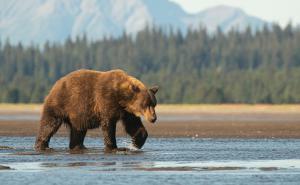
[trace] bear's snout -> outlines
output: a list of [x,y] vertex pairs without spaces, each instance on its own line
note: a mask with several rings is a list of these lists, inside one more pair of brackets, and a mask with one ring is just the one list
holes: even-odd
[[154,108],[151,107],[146,110],[144,115],[147,121],[151,123],[156,123],[154,122],[158,119],[157,118]]
[[143,115],[146,121],[150,123],[156,123],[154,122],[158,119],[157,118],[156,114],[152,115],[148,114],[145,114]]
[[156,115],[153,115],[149,120],[149,122],[154,123],[155,123],[155,122],[157,119]]

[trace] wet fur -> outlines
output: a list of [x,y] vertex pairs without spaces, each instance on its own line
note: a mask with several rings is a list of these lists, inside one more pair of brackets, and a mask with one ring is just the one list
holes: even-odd
[[80,149],[85,148],[83,144],[85,135],[88,129],[101,127],[104,139],[105,149],[109,151],[117,149],[115,134],[117,121],[122,119],[126,132],[132,137],[133,143],[138,149],[142,147],[148,135],[147,132],[140,119],[132,113],[127,111],[126,107],[137,98],[144,98],[140,96],[136,96],[131,87],[141,90],[147,90],[143,83],[133,77],[127,75],[124,71],[118,70],[103,72],[88,70],[78,70],[67,75],[56,82],[52,88],[49,94],[45,99],[42,115],[40,123],[40,128],[36,139],[35,150],[44,150],[48,148],[50,139],[56,132],[62,124],[66,124],[70,130],[70,149]]

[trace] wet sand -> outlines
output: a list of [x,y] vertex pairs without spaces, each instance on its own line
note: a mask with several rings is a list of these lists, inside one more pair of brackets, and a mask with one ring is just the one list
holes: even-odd
[[[252,106],[246,105],[205,105],[203,106],[164,106],[158,107],[158,120],[156,124],[144,123],[149,133],[150,137],[177,137],[222,138],[300,138],[300,105],[269,106],[263,105]],[[40,106],[38,105],[27,109],[25,108],[0,108],[0,136],[35,136],[38,129],[38,121],[40,114]],[[100,129],[88,130],[88,136],[93,137],[101,136]],[[64,125],[58,131],[57,136],[68,136],[68,130]],[[121,124],[118,124],[117,133],[118,136],[127,137]]]

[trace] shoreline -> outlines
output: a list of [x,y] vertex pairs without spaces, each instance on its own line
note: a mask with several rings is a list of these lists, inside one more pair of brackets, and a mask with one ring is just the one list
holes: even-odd
[[[156,124],[144,123],[150,137],[165,137],[170,138],[174,137],[197,138],[300,138],[300,105],[231,105],[159,105],[157,108],[158,120]],[[32,105],[26,105],[0,104],[0,136],[19,136],[23,137],[28,136],[35,136],[38,130],[40,113],[42,105],[38,104]],[[87,136],[92,137],[101,137],[101,133],[100,129],[88,130]],[[117,129],[117,137],[127,137],[121,123],[119,123]],[[69,134],[65,126],[62,125],[56,136],[68,136]]]
[[[213,112],[218,113],[272,113],[300,113],[300,104],[159,104],[156,108],[157,112],[170,114],[171,113],[205,113],[205,112],[209,113]],[[43,104],[12,104],[0,103],[0,113],[6,113],[10,112],[12,113],[16,112],[35,113],[40,113],[42,109]]]

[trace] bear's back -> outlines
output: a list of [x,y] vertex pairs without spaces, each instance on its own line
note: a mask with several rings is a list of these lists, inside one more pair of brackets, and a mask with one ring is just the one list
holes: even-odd
[[67,90],[72,93],[77,93],[82,91],[86,93],[89,91],[93,90],[96,86],[109,86],[110,82],[125,78],[126,74],[124,71],[120,70],[113,70],[104,72],[100,71],[91,70],[83,69],[79,69],[81,70],[74,71],[64,76],[57,81],[53,86],[50,92],[50,94],[56,91],[63,91]]
[[75,107],[78,111],[84,109],[82,108],[88,106],[90,107],[95,105],[95,101],[106,101],[105,97],[109,96],[110,93],[113,93],[113,89],[115,86],[115,84],[127,78],[127,76],[125,72],[121,70],[113,70],[105,72],[90,70],[82,69],[70,73],[63,77],[58,80],[53,86],[49,94],[45,100],[45,103],[50,106],[60,109]]

